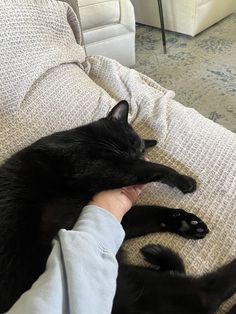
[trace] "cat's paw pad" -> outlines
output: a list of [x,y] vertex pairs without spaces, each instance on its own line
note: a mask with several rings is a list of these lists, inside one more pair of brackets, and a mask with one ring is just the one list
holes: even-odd
[[209,230],[206,224],[199,218],[195,215],[191,213],[186,212],[183,210],[177,210],[173,215],[173,226],[175,230],[174,231],[178,234],[186,238],[193,239],[201,239],[205,237],[209,232]]
[[181,174],[178,178],[177,183],[177,185],[176,185],[180,191],[181,190],[184,194],[188,193],[191,193],[195,191],[197,186],[196,181],[192,178],[188,176],[182,175]]

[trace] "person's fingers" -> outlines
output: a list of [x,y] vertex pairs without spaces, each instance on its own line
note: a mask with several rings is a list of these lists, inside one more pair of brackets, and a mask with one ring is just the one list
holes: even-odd
[[136,200],[138,196],[136,191],[133,187],[129,186],[131,187],[125,187],[121,189],[121,193],[127,197],[125,198],[127,198],[132,202],[130,203],[134,203]]
[[133,186],[133,187],[135,194],[135,198],[137,199],[139,195],[140,195],[143,190],[145,186],[146,185],[137,185]]
[[123,194],[133,203],[135,202],[142,191],[145,185],[137,185],[133,186],[123,187],[121,190],[122,194]]

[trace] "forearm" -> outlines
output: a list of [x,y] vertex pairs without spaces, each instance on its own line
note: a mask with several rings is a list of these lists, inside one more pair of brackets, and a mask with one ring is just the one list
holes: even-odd
[[58,235],[53,244],[53,248],[48,260],[46,269],[29,291],[24,294],[9,311],[10,314],[21,313],[46,313],[57,314],[61,313],[98,314],[111,314],[112,303],[116,287],[116,281],[118,266],[115,256],[124,238],[124,232],[118,221],[108,212],[93,205],[85,207],[77,223],[71,231],[61,230]]
[[[116,281],[118,266],[116,259],[116,254],[124,239],[124,231],[120,224],[112,214],[100,208],[93,205],[86,206],[74,228],[75,235],[78,231],[81,235],[81,239],[74,239],[78,243],[73,245],[79,248],[74,254],[74,258],[82,267],[75,266],[76,269],[73,269],[73,265],[70,265],[69,261],[64,264],[67,266],[66,272],[72,276],[68,279],[74,289],[77,285],[77,291],[68,291],[71,298],[70,304],[76,305],[76,311],[70,313],[91,314],[110,314],[115,293],[116,287]],[[69,247],[67,242],[64,237],[61,243],[66,257],[68,257],[67,251]],[[83,240],[83,248],[80,249],[80,240]],[[77,278],[74,277],[75,273]]]

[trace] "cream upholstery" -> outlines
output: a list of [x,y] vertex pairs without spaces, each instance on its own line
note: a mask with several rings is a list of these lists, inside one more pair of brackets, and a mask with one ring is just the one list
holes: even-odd
[[133,7],[130,0],[72,0],[66,2],[77,2],[79,9],[84,38],[85,47],[88,55],[101,55],[112,58],[127,66],[133,66],[135,63],[135,20]]
[[[235,11],[236,11],[236,0],[166,0],[162,2],[165,25],[165,29],[193,36],[197,34]],[[134,6],[135,10],[136,21],[143,24],[160,27],[159,13],[158,8],[157,0],[150,0],[146,1],[140,0],[131,0]]]

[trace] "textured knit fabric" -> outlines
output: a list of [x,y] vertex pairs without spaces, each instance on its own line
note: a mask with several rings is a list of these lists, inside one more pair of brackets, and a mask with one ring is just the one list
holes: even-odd
[[21,297],[7,313],[12,314],[28,313],[39,314],[110,314],[116,287],[116,281],[118,266],[115,256],[124,238],[124,231],[117,219],[112,214],[105,210],[96,206],[90,205],[84,208],[79,219],[74,227],[72,231],[65,230],[61,230],[53,243],[53,248],[48,260],[46,270],[26,293],[24,293]]
[[[149,78],[112,60],[98,56],[86,58],[82,64],[74,63],[68,57],[68,62],[49,69],[37,79],[32,79],[30,90],[25,94],[23,102],[19,100],[13,103],[9,100],[5,100],[0,106],[6,113],[0,117],[0,138],[1,144],[0,163],[13,153],[43,136],[59,130],[71,128],[99,118],[105,116],[118,100],[125,99],[131,104],[129,120],[137,131],[145,138],[154,138],[158,140],[158,145],[150,152],[149,157],[152,161],[159,162],[172,167],[181,173],[192,176],[197,180],[198,188],[196,192],[184,195],[179,191],[160,183],[151,183],[140,198],[140,203],[163,205],[176,208],[181,207],[198,215],[209,225],[210,233],[205,239],[196,241],[186,240],[175,235],[167,234],[155,234],[135,240],[130,241],[124,245],[129,252],[133,263],[142,263],[138,249],[145,244],[150,242],[159,243],[170,247],[179,252],[186,264],[187,272],[196,275],[212,270],[236,257],[236,135],[200,115],[194,110],[185,107],[173,99],[174,93],[165,89]],[[30,50],[31,45],[36,45],[37,41],[24,35],[25,29],[15,28],[18,38],[24,38],[26,47]],[[8,79],[3,80],[0,75],[0,93],[8,93],[14,98],[14,92],[9,85]],[[1,65],[0,73],[5,73],[11,68],[12,58],[6,58],[6,62]],[[18,86],[22,71],[15,72],[15,77],[11,76],[11,82]],[[225,309],[236,302],[235,298],[226,304],[218,313],[225,313]],[[8,50],[12,51],[8,41],[1,37],[1,47],[8,45]],[[9,21],[14,14],[8,10],[3,10]],[[53,13],[58,15],[55,1],[48,1],[54,5]],[[77,47],[74,37],[70,37],[71,45]],[[38,59],[38,66],[43,68],[44,60]],[[38,14],[45,18],[45,12],[39,10]],[[52,27],[57,29],[60,25],[52,24]],[[29,59],[28,64],[35,64]],[[13,108],[6,112],[5,108]]]
[[81,34],[78,26],[77,17],[69,5],[63,2],[59,2],[48,0],[38,0],[16,1],[0,0],[0,27],[1,31],[0,58],[1,62],[0,73],[0,114],[11,112],[17,109],[34,82],[43,74],[50,69],[63,63],[82,62],[85,57],[84,49],[80,46],[81,42]]

